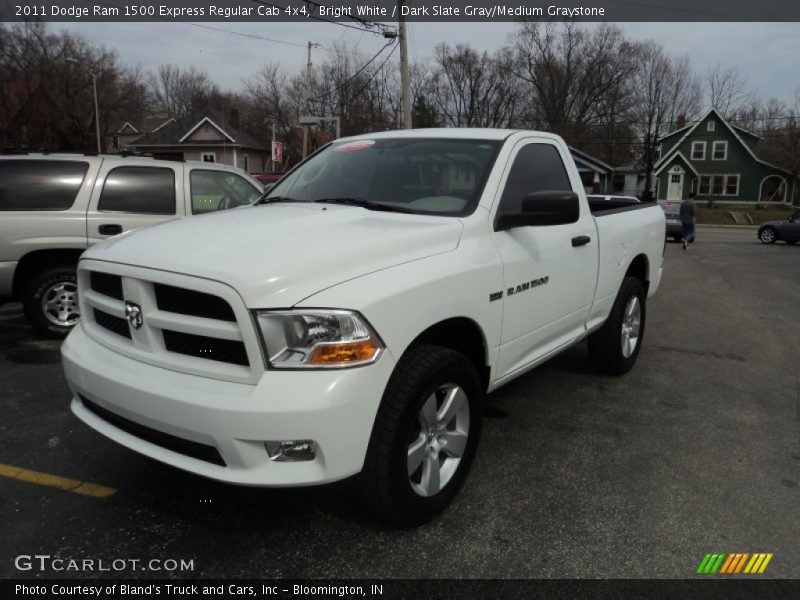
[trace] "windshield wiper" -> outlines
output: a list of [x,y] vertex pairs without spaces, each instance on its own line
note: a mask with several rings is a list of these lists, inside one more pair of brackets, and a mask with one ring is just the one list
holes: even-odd
[[270,203],[287,202],[303,202],[303,201],[287,197],[279,196],[272,197],[264,198],[262,197],[255,201],[253,205],[261,205]]
[[380,211],[395,212],[410,214],[414,214],[415,211],[401,207],[375,202],[359,197],[334,197],[330,198],[322,198],[313,201],[316,203],[324,203],[339,204],[360,207],[370,210]]

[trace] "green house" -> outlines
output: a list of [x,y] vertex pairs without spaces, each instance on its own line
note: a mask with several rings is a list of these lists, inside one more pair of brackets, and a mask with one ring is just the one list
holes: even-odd
[[791,173],[760,159],[757,155],[758,147],[761,137],[727,121],[713,108],[695,124],[677,129],[660,139],[660,158],[654,165],[656,197],[659,201],[680,201],[694,191],[698,201],[713,201],[723,203],[747,203],[768,202],[791,203],[796,183]]

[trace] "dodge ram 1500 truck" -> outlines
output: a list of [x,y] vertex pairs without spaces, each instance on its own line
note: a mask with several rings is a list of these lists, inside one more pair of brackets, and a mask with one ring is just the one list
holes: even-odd
[[463,484],[479,443],[483,396],[588,336],[589,355],[600,373],[622,374],[632,368],[643,343],[647,300],[659,285],[665,240],[665,214],[656,204],[589,204],[567,145],[555,135],[530,131],[467,129],[426,129],[358,136],[331,142],[300,164],[254,205],[121,235],[90,248],[79,261],[78,280],[82,319],[63,344],[64,369],[73,395],[72,410],[85,423],[128,448],[187,471],[225,482],[257,486],[302,486],[352,478],[361,500],[381,517],[406,526],[421,523],[446,508]]

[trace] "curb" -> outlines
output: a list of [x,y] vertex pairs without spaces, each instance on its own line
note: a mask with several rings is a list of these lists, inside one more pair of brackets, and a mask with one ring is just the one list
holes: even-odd
[[724,224],[699,224],[699,223],[695,226],[699,228],[710,229],[730,229],[735,230],[754,231],[758,229],[759,225],[746,225]]

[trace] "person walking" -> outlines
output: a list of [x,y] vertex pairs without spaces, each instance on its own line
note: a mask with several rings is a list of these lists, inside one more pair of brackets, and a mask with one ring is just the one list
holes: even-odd
[[686,251],[689,244],[694,242],[695,236],[695,220],[697,209],[695,201],[695,193],[691,192],[688,198],[681,203],[680,208],[680,217],[682,225],[683,241],[683,250]]

